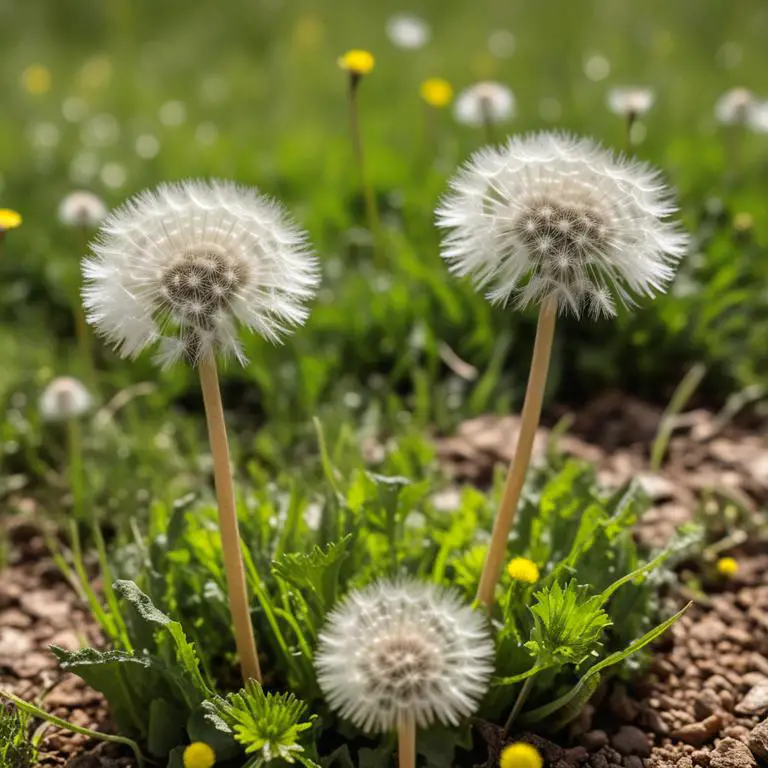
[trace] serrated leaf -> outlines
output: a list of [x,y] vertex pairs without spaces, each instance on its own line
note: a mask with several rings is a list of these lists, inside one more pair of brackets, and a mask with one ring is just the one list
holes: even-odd
[[243,748],[235,741],[234,732],[219,714],[213,701],[205,701],[193,711],[187,722],[187,733],[191,742],[201,741],[207,744],[214,750],[218,761],[224,762],[243,754]]

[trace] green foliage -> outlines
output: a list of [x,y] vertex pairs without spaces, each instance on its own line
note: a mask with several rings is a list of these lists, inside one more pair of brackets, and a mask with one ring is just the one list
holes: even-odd
[[37,751],[30,734],[30,719],[26,713],[12,705],[0,702],[0,768],[32,768],[36,761]]
[[246,755],[250,756],[247,768],[260,768],[274,762],[280,764],[297,762],[307,768],[319,768],[316,763],[303,754],[304,748],[298,743],[302,733],[312,727],[312,721],[303,721],[307,707],[290,693],[278,694],[265,694],[261,686],[251,679],[240,692],[231,694],[225,699],[216,699],[215,704],[218,715],[234,731],[237,742],[244,746]]

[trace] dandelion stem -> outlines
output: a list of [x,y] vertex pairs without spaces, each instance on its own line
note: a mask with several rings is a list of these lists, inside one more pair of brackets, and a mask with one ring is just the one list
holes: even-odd
[[510,464],[500,505],[495,521],[490,546],[483,570],[477,595],[477,601],[489,609],[493,606],[495,593],[505,558],[509,534],[512,527],[532,452],[536,432],[539,424],[554,335],[557,309],[555,298],[548,298],[541,307],[538,322],[531,366],[522,413],[516,450]]
[[633,152],[633,148],[632,129],[636,119],[636,113],[632,111],[627,113],[626,132],[626,138],[625,136],[627,154],[631,154]]
[[407,716],[401,716],[398,725],[398,768],[415,768],[416,764],[416,725],[413,717]]
[[73,499],[74,518],[79,522],[83,522],[85,518],[83,465],[81,432],[79,420],[75,417],[70,417],[67,422],[69,483]]
[[215,487],[217,497],[224,563],[236,643],[244,683],[253,678],[261,684],[262,677],[250,615],[237,517],[233,482],[230,466],[229,449],[216,364],[214,357],[207,357],[200,363],[199,372],[209,437],[213,459]]
[[480,101],[480,108],[482,116],[482,120],[485,142],[491,145],[494,141],[494,136],[492,106],[490,100],[486,97],[482,97]]
[[[536,675],[534,674],[527,678],[519,692],[512,710],[504,726],[504,735],[506,736],[512,725],[519,715],[531,691]],[[537,659],[537,664],[540,662]]]
[[358,90],[360,76],[352,73],[350,77],[349,100],[349,119],[351,135],[359,169],[361,188],[364,200],[368,225],[374,244],[374,258],[378,256],[380,232],[378,210],[375,196],[368,176],[359,117]]

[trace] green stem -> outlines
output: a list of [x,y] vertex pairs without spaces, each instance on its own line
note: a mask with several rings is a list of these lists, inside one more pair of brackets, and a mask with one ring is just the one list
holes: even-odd
[[69,460],[69,477],[70,487],[73,498],[74,519],[78,522],[83,522],[85,518],[84,499],[84,483],[82,453],[82,443],[80,425],[78,418],[71,418],[67,421]]
[[[526,679],[518,695],[512,710],[504,726],[504,734],[505,736],[520,713],[531,691],[536,675],[532,675]],[[539,660],[537,660],[536,665],[539,665]]]
[[368,177],[359,116],[358,98],[357,98],[359,79],[352,78],[350,82],[349,97],[349,118],[350,128],[354,149],[358,164],[360,176],[361,187],[364,200],[368,225],[373,241],[374,260],[378,258],[380,233],[379,215],[375,196]]
[[4,698],[10,701],[19,709],[33,716],[46,721],[63,729],[98,740],[120,744],[128,747],[133,751],[138,768],[145,768],[145,762],[139,747],[135,741],[124,737],[97,732],[84,727],[75,725],[55,716],[7,691],[0,689],[0,698]]

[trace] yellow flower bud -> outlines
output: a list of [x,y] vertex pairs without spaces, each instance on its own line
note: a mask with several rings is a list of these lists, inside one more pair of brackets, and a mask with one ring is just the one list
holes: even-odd
[[536,564],[529,559],[522,557],[515,557],[507,564],[507,571],[509,575],[513,580],[526,582],[532,584],[538,581],[540,574],[539,570]]
[[375,60],[372,54],[365,50],[354,49],[347,52],[338,59],[338,63],[341,68],[355,75],[361,76],[369,74],[373,69],[375,64]]
[[502,751],[500,759],[500,768],[542,768],[543,764],[543,760],[537,749],[533,746],[524,742],[518,742],[505,747]]

